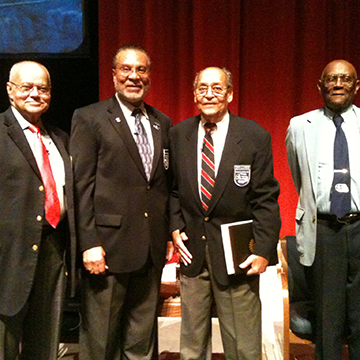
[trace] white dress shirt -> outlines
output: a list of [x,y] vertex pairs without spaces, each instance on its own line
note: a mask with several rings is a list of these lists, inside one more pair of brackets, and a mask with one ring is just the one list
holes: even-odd
[[[333,119],[334,113],[329,109],[325,107],[324,115],[315,121],[321,121],[321,133],[319,134],[318,149],[318,170],[317,193],[317,205],[319,213],[330,213],[330,194],[332,186],[334,170],[333,166],[334,150],[334,141],[336,132],[336,128]],[[342,124],[342,128],[346,136],[348,145],[351,183],[350,182],[351,194],[351,213],[360,213],[360,119],[357,118],[352,105],[341,114],[344,120]]]
[[[49,135],[40,123],[41,134],[43,142],[48,152],[51,169],[56,184],[56,188],[60,204],[61,214],[61,220],[64,216],[66,211],[66,203],[64,190],[65,182],[65,172],[64,163],[62,158],[56,146]],[[32,151],[36,160],[38,161],[37,157],[42,155],[36,150],[36,144],[38,141],[37,134],[32,132],[29,128],[30,123],[20,114],[18,110],[13,107],[11,107],[14,115],[21,127]],[[39,162],[42,163],[42,159],[39,159]]]
[[[136,132],[137,134],[135,123],[135,117],[131,115],[136,106],[129,103],[126,103],[120,100],[116,93],[116,97],[129,127],[135,142],[136,142]],[[143,102],[139,108],[142,110],[141,121],[145,129],[145,130],[151,150],[153,157],[154,151],[154,147],[150,121],[150,120]]]
[[[215,173],[215,177],[217,174],[220,163],[223,151],[228,130],[230,118],[228,111],[221,121],[217,122],[217,126],[214,130],[212,136],[214,147]],[[198,181],[199,195],[201,199],[201,178],[202,156],[203,141],[205,134],[205,129],[204,125],[208,122],[201,116],[201,121],[199,122],[198,133],[197,161]],[[215,180],[216,183],[216,177]]]

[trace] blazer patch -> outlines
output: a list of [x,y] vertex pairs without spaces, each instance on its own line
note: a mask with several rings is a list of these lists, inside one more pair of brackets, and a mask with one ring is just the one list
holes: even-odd
[[169,168],[169,149],[163,149],[163,163],[165,170],[168,170]]
[[156,122],[153,124],[153,127],[157,130],[161,129],[160,128],[160,124]]
[[236,185],[240,187],[244,187],[249,184],[249,183],[251,179],[251,165],[234,165],[234,181]]

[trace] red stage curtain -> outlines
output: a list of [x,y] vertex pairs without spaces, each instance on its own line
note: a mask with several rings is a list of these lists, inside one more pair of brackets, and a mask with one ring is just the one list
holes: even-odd
[[113,88],[111,70],[113,56],[119,46],[128,43],[138,43],[148,51],[152,60],[152,87],[146,101],[172,117],[174,124],[198,113],[193,103],[192,83],[197,71],[208,66],[226,66],[234,75],[234,99],[230,108],[233,113],[255,120],[272,133],[275,174],[281,185],[280,203],[282,220],[282,235],[295,234],[294,217],[297,199],[287,164],[284,142],[287,127],[291,117],[322,106],[322,101],[316,86],[322,70],[330,60],[341,58],[349,60],[360,71],[360,33],[359,29],[360,9],[357,0],[320,0],[314,1],[292,0],[111,0],[99,1],[99,42],[100,98],[104,99],[113,95]]

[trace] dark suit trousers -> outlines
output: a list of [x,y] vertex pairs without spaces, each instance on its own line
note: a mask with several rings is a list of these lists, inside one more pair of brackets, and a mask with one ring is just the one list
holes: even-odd
[[261,360],[261,305],[259,295],[259,275],[251,276],[242,275],[229,277],[230,286],[222,286],[218,284],[214,276],[210,261],[209,255],[207,250],[206,255],[206,261],[200,274],[195,277],[188,277],[182,274],[180,283],[182,320],[181,327],[180,351],[182,360],[211,360],[211,304],[215,302],[220,325],[220,330],[226,359],[247,360]]
[[314,264],[310,267],[306,267],[306,275],[314,295],[316,315],[316,360],[341,360],[342,342],[346,337],[349,345],[350,359],[355,360],[360,359],[360,221],[350,224],[341,224],[335,221],[330,221],[318,218],[316,253]]
[[61,316],[65,291],[65,272],[64,257],[65,243],[64,232],[61,225],[55,230],[49,227],[44,227],[38,257],[37,267],[31,292],[25,305],[19,313],[11,317],[0,315],[0,358],[4,360],[13,360],[18,359],[20,342],[21,354],[19,359],[26,360],[57,360],[60,332]]
[[104,275],[91,275],[85,272],[83,277],[82,312],[83,321],[80,333],[80,360],[87,360],[144,359],[151,359],[154,349],[156,334],[156,314],[161,278],[161,271],[157,269],[151,264],[147,264],[144,268],[137,272],[116,274],[112,273]]

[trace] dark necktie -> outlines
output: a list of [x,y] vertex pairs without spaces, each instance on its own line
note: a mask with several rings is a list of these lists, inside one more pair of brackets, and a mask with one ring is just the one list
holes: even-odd
[[205,123],[205,135],[203,140],[202,155],[201,181],[201,197],[202,205],[205,210],[208,210],[211,199],[215,181],[215,174],[214,151],[214,147],[213,143],[212,134],[215,129],[217,125],[213,123]]
[[341,218],[349,212],[351,208],[350,176],[348,148],[346,137],[344,132],[341,126],[343,122],[341,115],[335,114],[333,120],[336,127],[336,132],[334,144],[334,175],[330,198],[331,204],[331,212],[339,218]]
[[151,174],[152,162],[152,153],[151,149],[146,132],[142,123],[141,122],[141,118],[142,112],[140,108],[135,108],[131,115],[135,117],[136,137],[135,137],[139,152],[140,156],[142,160],[146,175],[148,182]]
[[56,228],[60,220],[60,212],[61,214],[60,204],[56,188],[56,185],[51,168],[47,149],[43,143],[39,127],[30,124],[29,129],[34,133],[36,133],[38,141],[37,148],[39,149],[38,153],[36,157],[37,164],[41,175],[44,186],[45,192],[45,218],[53,228]]

